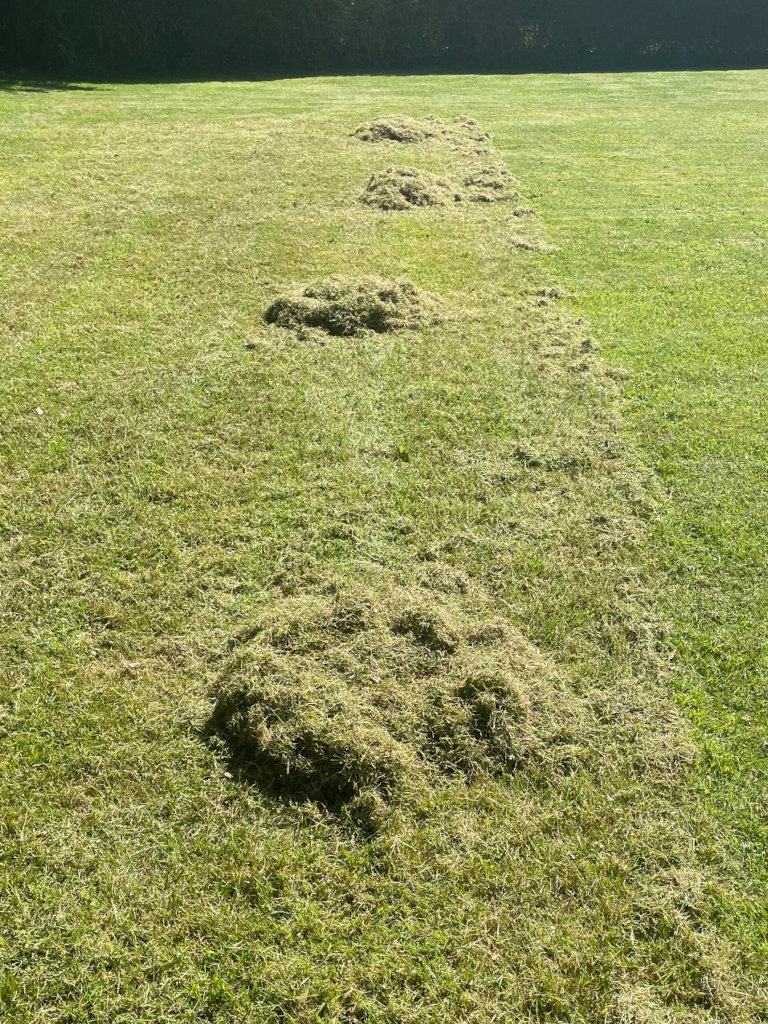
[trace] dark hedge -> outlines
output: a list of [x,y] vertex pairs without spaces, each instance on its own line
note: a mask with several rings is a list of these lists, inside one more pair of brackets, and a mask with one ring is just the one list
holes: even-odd
[[281,74],[398,70],[443,70],[508,71],[542,69],[745,66],[765,65],[768,54],[768,0],[646,0],[630,3],[625,0],[99,0],[6,0],[0,7],[0,65],[4,70],[62,76],[263,76]]

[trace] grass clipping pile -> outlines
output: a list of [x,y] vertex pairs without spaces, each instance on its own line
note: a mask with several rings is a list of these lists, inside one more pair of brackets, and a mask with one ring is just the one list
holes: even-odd
[[447,178],[409,167],[390,167],[383,171],[372,175],[360,199],[363,204],[389,211],[396,211],[428,206],[443,206],[458,202],[486,202],[515,201],[520,198],[511,175],[502,165],[480,167],[465,177],[461,183],[454,182]]
[[390,281],[374,275],[357,278],[338,276],[332,277],[319,284],[306,287],[297,293],[278,298],[270,305],[265,314],[265,322],[293,330],[315,328],[334,336],[353,336],[368,330],[378,334],[402,330],[416,330],[439,322],[439,300],[433,295],[422,291],[406,278]]
[[479,167],[463,179],[463,196],[467,201],[476,202],[494,202],[517,201],[520,197],[511,174],[502,164]]
[[453,202],[460,202],[463,198],[460,190],[447,179],[427,172],[408,167],[389,167],[385,171],[372,175],[360,199],[365,205],[376,206],[384,210],[403,210],[415,207],[434,206],[444,206]]
[[370,143],[383,143],[420,144],[431,141],[443,142],[456,148],[469,149],[479,154],[488,152],[489,144],[489,137],[479,126],[475,119],[464,116],[446,119],[431,115],[418,119],[400,115],[391,115],[378,118],[360,125],[353,134],[359,140]]
[[369,831],[381,826],[394,803],[403,806],[446,779],[510,772],[522,766],[552,771],[571,761],[585,731],[578,704],[553,663],[500,619],[476,620],[445,596],[423,587],[389,588],[385,593],[332,586],[329,594],[285,597],[244,634],[219,679],[209,731],[224,743],[234,769],[274,794],[314,803]]

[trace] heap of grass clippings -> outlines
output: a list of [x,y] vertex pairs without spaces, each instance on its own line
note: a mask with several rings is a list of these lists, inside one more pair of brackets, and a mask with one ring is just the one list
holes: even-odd
[[313,801],[360,824],[371,826],[394,800],[412,798],[451,777],[496,774],[532,764],[553,770],[577,749],[585,727],[575,727],[584,711],[551,661],[500,619],[467,615],[458,601],[427,588],[390,588],[385,592],[337,589],[331,596],[300,595],[282,600],[247,632],[223,671],[215,690],[211,730],[225,742],[235,767],[270,789],[297,799]]
[[383,171],[372,175],[360,198],[363,204],[396,211],[428,206],[443,206],[462,201],[487,203],[516,201],[520,198],[511,175],[503,166],[495,165],[479,168],[467,175],[458,183],[446,177],[409,167],[390,167]]
[[510,201],[517,201],[519,197],[512,175],[503,165],[490,165],[476,169],[463,179],[464,196],[470,201],[481,202]]
[[404,210],[416,207],[433,206],[442,206],[462,200],[461,191],[446,178],[427,172],[408,167],[389,167],[384,171],[372,175],[360,199],[361,203],[387,210]]
[[341,276],[332,277],[319,284],[307,286],[299,292],[278,298],[270,305],[265,314],[266,322],[290,329],[316,328],[336,336],[351,336],[367,330],[377,333],[386,333],[398,330],[417,329],[438,321],[438,302],[434,296],[422,291],[406,278],[391,281],[371,275],[356,278]]
[[444,142],[455,147],[466,147],[478,153],[487,152],[489,136],[479,128],[477,121],[472,118],[461,116],[450,119],[444,119],[431,115],[419,120],[399,115],[391,115],[374,119],[359,126],[353,134],[363,142],[390,142],[418,144],[434,140]]

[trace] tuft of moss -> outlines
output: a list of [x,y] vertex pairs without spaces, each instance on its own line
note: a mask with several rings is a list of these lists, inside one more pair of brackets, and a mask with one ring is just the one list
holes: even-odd
[[278,298],[270,305],[265,314],[265,322],[289,329],[316,328],[335,336],[352,336],[367,330],[378,334],[407,329],[417,329],[439,322],[438,301],[435,296],[422,291],[406,278],[390,281],[377,276],[370,275],[357,278],[336,275],[319,284],[307,286],[299,292]]

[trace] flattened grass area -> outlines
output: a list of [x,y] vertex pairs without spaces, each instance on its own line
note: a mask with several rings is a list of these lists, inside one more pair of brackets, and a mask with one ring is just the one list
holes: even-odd
[[[234,1021],[757,1020],[766,1018],[765,719],[766,334],[764,136],[767,74],[730,74],[305,80],[273,83],[97,87],[88,92],[0,92],[2,339],[0,826],[0,1006],[10,1021]],[[370,716],[407,750],[409,784],[364,831],[346,803],[253,774],[209,728],[216,693],[254,665],[297,707],[362,757]],[[357,202],[371,175],[396,164],[461,181],[479,158],[444,143],[365,143],[349,133],[370,117],[474,116],[540,218],[514,217],[514,204],[463,204],[386,213]],[[403,276],[443,298],[443,322],[412,331],[339,337],[263,324],[269,302],[333,274]],[[510,653],[524,723],[505,771],[427,760],[436,736],[423,695],[472,671],[505,672]]]

